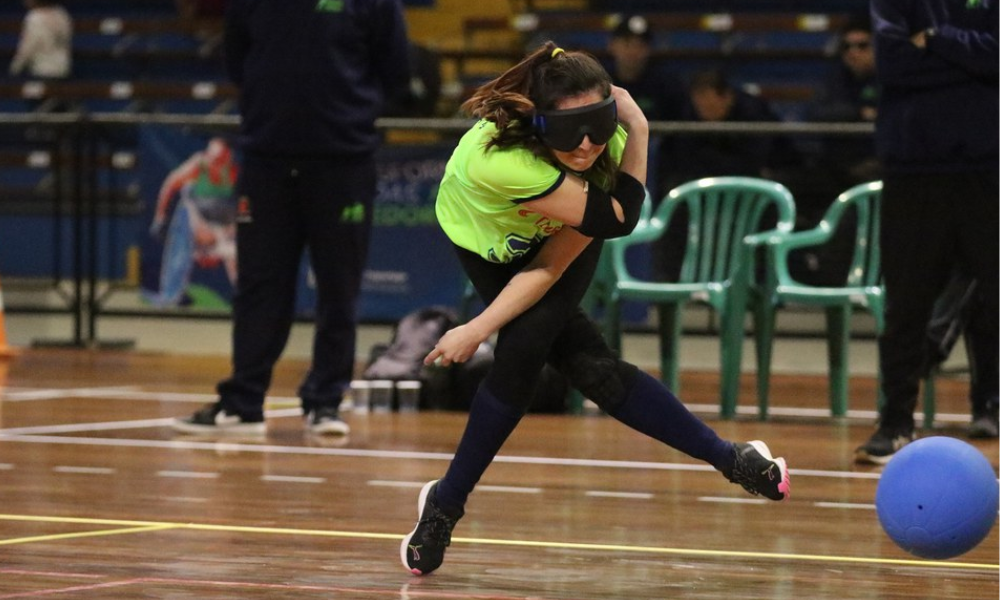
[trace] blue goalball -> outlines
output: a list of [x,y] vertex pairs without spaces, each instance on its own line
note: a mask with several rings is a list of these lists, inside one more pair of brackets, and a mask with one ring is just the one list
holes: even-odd
[[920,558],[943,559],[956,557],[974,548],[987,536],[997,519],[1000,494],[997,477],[990,463],[978,449],[958,439],[938,436],[920,439],[902,448],[886,465],[877,487],[875,502],[879,520],[884,531],[902,549]]

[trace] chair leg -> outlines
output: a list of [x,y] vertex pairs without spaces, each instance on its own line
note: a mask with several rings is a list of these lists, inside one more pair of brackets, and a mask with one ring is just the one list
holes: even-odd
[[829,374],[829,397],[832,415],[836,417],[845,416],[847,411],[848,381],[848,374],[847,353],[849,341],[849,322],[850,308],[842,306],[826,308],[827,324],[827,335]]
[[923,395],[922,399],[923,413],[923,428],[928,430],[933,428],[934,421],[936,413],[936,382],[937,368],[932,368],[923,381]]
[[720,364],[721,368],[720,389],[720,416],[726,420],[735,416],[738,402],[739,390],[742,362],[742,349],[744,329],[743,324],[744,310],[737,311],[731,308],[720,314]]
[[681,332],[680,304],[658,304],[661,380],[674,395],[679,396],[680,392],[679,373],[679,362],[678,357]]
[[776,320],[776,308],[767,301],[760,301],[755,309],[755,338],[757,366],[757,394],[760,420],[768,419],[769,405],[770,371],[772,359],[775,326]]
[[603,325],[603,332],[610,347],[618,356],[622,356],[622,337],[620,321],[620,317],[621,303],[615,298],[608,298],[604,306]]

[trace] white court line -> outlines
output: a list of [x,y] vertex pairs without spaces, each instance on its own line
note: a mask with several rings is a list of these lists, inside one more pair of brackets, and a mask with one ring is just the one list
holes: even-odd
[[319,484],[327,482],[325,478],[317,477],[293,476],[271,475],[264,475],[260,477],[260,481],[271,482],[307,483],[314,484]]
[[410,488],[422,488],[427,483],[426,481],[420,482],[399,481],[383,480],[370,480],[366,483],[370,486],[387,487]]
[[[6,401],[17,402],[71,398],[75,397],[140,400],[145,401],[178,402],[207,402],[216,399],[217,395],[213,393],[190,393],[144,391],[138,386],[115,386],[100,388],[41,388],[37,389],[21,388],[13,391],[9,388],[0,397]],[[275,396],[268,395],[265,403],[293,403],[298,404],[302,401],[297,397]]]
[[220,474],[216,472],[196,472],[184,471],[163,470],[156,472],[157,476],[171,478],[211,479],[215,479],[219,478]]
[[114,386],[112,387],[82,388],[44,388],[26,391],[8,391],[2,395],[4,401],[14,402],[38,400],[46,400],[73,397],[99,397],[122,393],[140,393],[138,386]]
[[[57,399],[74,397],[99,398],[125,398],[135,400],[169,402],[209,402],[218,396],[208,393],[152,392],[142,390],[137,386],[113,386],[111,387],[79,388],[42,388],[38,389],[24,388],[8,388],[5,393],[0,393],[0,399],[13,402]],[[830,418],[829,408],[814,408],[770,406],[769,415],[774,416],[806,418]],[[845,418],[849,420],[868,421],[874,422],[879,416],[875,410],[848,410]],[[937,413],[934,421],[941,423],[967,423],[969,414]],[[700,403],[687,403],[688,409],[696,413],[717,414],[719,405]],[[266,403],[300,403],[299,397],[267,396]],[[738,415],[756,416],[759,412],[757,406],[739,406],[735,409]],[[350,400],[341,405],[343,412],[349,412],[351,405]],[[922,422],[922,412],[914,412],[917,422]]]
[[542,492],[542,488],[532,487],[519,487],[509,486],[487,485],[477,485],[475,490],[479,491],[526,494],[538,494]]
[[715,497],[706,496],[702,497],[698,497],[698,501],[704,502],[717,503],[744,504],[767,504],[771,501],[757,498],[743,498],[721,497]]
[[[832,418],[828,408],[784,407],[778,406],[770,406],[768,410],[769,416],[823,418]],[[879,416],[878,412],[873,410],[859,410],[849,409],[844,419],[875,422]],[[964,424],[968,422],[969,414],[945,413],[935,413],[935,422],[943,422]],[[717,415],[720,408],[715,404],[693,403],[685,403],[689,410],[696,413],[703,413]],[[759,414],[758,407],[749,405],[736,407],[736,414],[740,415],[755,416]],[[917,411],[913,413],[917,423],[923,423],[923,415],[921,411]]]
[[605,497],[614,498],[637,499],[651,499],[655,496],[651,493],[621,492],[617,492],[593,490],[585,491],[585,496],[592,497]]
[[[27,435],[102,431],[107,431],[159,427],[169,427],[173,422],[175,418],[163,418],[107,422],[70,424],[0,429],[0,439],[9,435]],[[301,415],[301,408],[289,408],[287,409],[273,409],[265,412],[265,416],[273,418]]]
[[[9,442],[147,448],[220,451],[219,450],[295,455],[355,457],[397,460],[429,460],[450,461],[454,454],[425,452],[339,448],[301,447],[182,440],[147,440],[103,438],[32,435],[0,435],[0,442]],[[632,461],[498,455],[493,462],[589,468],[629,469],[667,471],[691,471],[716,472],[710,465]],[[880,473],[788,469],[791,474],[797,476],[814,476],[847,479],[879,479]]]
[[51,469],[55,472],[62,473],[89,474],[113,474],[117,471],[113,468],[99,467],[69,466],[56,466]]
[[821,508],[856,509],[875,510],[876,506],[873,504],[851,503],[825,502],[819,501],[821,502],[815,502],[814,505]]
[[14,465],[9,463],[0,463],[0,470],[12,470],[14,467]]

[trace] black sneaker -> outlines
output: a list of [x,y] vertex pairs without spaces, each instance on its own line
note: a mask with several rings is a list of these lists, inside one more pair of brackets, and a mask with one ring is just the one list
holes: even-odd
[[790,497],[790,478],[785,459],[781,458],[773,458],[767,446],[764,442],[758,440],[734,445],[735,461],[732,471],[724,474],[730,482],[741,485],[746,491],[753,495],[761,495],[772,500],[780,501]]
[[259,434],[265,433],[266,427],[262,418],[258,420],[249,420],[239,415],[230,413],[222,407],[221,402],[217,401],[202,408],[189,417],[182,419],[175,419],[171,426],[174,430],[183,433],[201,434],[210,433]]
[[914,440],[913,430],[893,430],[879,427],[866,443],[858,447],[855,451],[855,463],[883,465],[888,463],[892,456],[906,445]]
[[348,435],[350,431],[349,425],[341,419],[337,408],[329,407],[321,407],[307,413],[306,417],[307,427],[311,433],[321,435],[337,435],[341,436]]
[[414,529],[403,540],[400,547],[400,557],[405,568],[415,575],[428,575],[442,565],[446,548],[450,545],[452,531],[459,519],[464,515],[464,511],[453,517],[448,515],[436,505],[435,494],[438,481],[434,480],[423,486],[418,499],[418,511],[419,519]]
[[998,429],[998,416],[996,412],[974,416],[967,433],[969,438],[978,439],[990,439],[997,438],[1000,433]]

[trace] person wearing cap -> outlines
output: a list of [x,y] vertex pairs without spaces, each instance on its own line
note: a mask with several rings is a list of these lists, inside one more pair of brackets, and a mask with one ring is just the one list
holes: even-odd
[[646,17],[635,15],[623,19],[613,28],[607,50],[612,60],[606,66],[613,84],[627,89],[650,121],[677,120],[681,118],[686,100],[684,85],[680,78],[668,69],[652,60],[653,35]]
[[454,244],[459,261],[487,308],[468,322],[445,333],[424,360],[445,366],[470,359],[483,341],[497,334],[494,362],[472,400],[465,431],[445,476],[425,484],[418,497],[419,521],[399,546],[402,565],[413,574],[426,575],[441,566],[454,528],[474,487],[526,412],[545,363],[553,365],[575,387],[619,422],[709,464],[751,493],[782,501],[789,493],[788,471],[783,458],[773,458],[764,442],[734,443],[723,439],[694,415],[658,380],[618,358],[579,305],[594,275],[604,239],[628,235],[638,222],[644,200],[649,129],[647,119],[628,91],[613,84],[606,70],[588,53],[564,51],[549,41],[499,77],[481,86],[462,107],[479,120],[461,139],[446,167],[436,201],[436,214],[444,232]]

